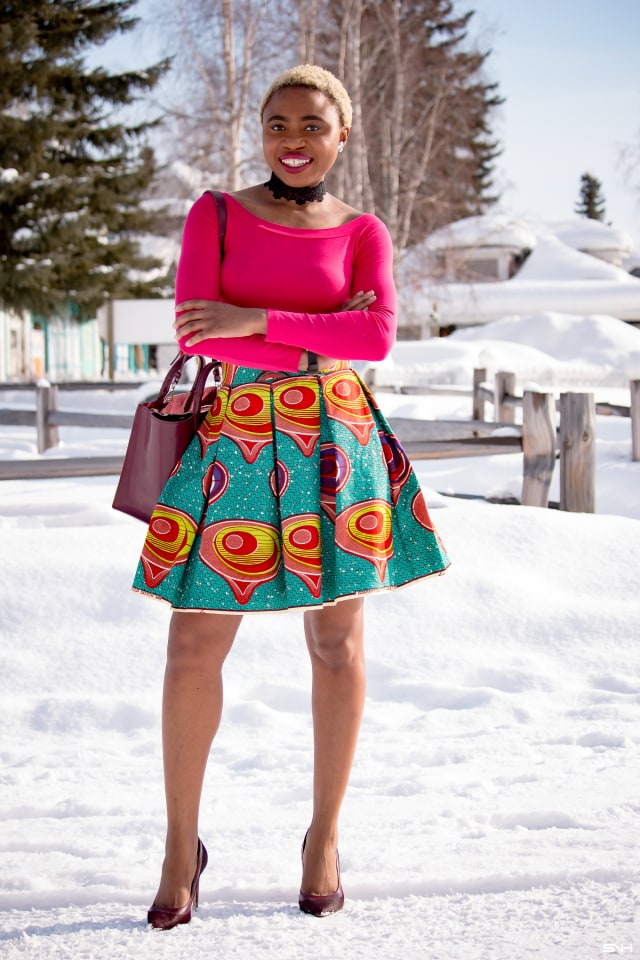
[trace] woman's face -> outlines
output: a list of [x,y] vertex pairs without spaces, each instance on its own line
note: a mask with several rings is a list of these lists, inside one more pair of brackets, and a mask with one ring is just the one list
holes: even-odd
[[276,91],[265,106],[262,123],[264,156],[268,164],[278,177],[290,186],[311,186],[320,183],[336,161],[339,142],[346,142],[350,129],[341,125],[337,106],[323,93],[314,89],[302,87],[285,87]]

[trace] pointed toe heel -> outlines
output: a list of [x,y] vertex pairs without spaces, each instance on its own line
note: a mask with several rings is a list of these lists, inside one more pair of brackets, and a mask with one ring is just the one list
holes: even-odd
[[[322,917],[339,912],[343,908],[345,899],[341,882],[339,854],[336,849],[336,864],[338,884],[336,891],[330,894],[324,895],[305,893],[300,889],[298,902],[300,911],[318,917]],[[307,835],[305,835],[302,846],[301,854],[304,858]]]
[[334,893],[326,895],[304,894],[301,889],[299,896],[299,909],[303,912],[318,917],[323,917],[338,912],[344,908],[344,893],[340,884]]
[[199,886],[200,878],[208,863],[208,854],[202,841],[198,838],[197,859],[196,870],[192,882],[189,900],[183,906],[175,908],[163,907],[153,904],[147,914],[147,921],[153,929],[167,930],[179,925],[189,923],[192,917],[192,910],[197,908],[199,903]]

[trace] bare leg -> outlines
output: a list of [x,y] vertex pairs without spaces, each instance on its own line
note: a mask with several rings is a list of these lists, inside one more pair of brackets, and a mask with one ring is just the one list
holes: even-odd
[[164,771],[167,813],[167,832],[165,857],[160,885],[155,901],[157,906],[180,907],[188,901],[196,864],[199,806],[205,770],[211,744],[219,726],[222,708],[222,667],[234,639],[242,617],[234,615],[173,612],[170,626],[164,686],[162,719]]
[[306,844],[301,888],[305,893],[330,894],[337,890],[336,855],[339,812],[348,783],[356,746],[365,697],[365,671],[363,641],[363,599],[343,600],[334,606],[305,613],[305,632],[313,670],[312,704],[314,728],[314,768],[313,817]]

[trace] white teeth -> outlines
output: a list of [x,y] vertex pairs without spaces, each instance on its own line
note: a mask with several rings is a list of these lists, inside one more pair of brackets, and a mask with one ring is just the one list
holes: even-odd
[[287,166],[298,167],[304,165],[308,162],[306,159],[302,160],[303,159],[282,159],[282,163]]

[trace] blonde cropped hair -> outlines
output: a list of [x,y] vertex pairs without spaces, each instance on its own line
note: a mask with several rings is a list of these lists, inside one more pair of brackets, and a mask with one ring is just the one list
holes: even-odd
[[352,123],[352,103],[343,85],[337,77],[329,71],[316,65],[308,64],[302,64],[286,70],[274,79],[265,93],[260,106],[260,115],[262,119],[267,104],[273,95],[279,90],[286,87],[305,87],[317,90],[326,95],[337,107],[341,124],[350,128]]

